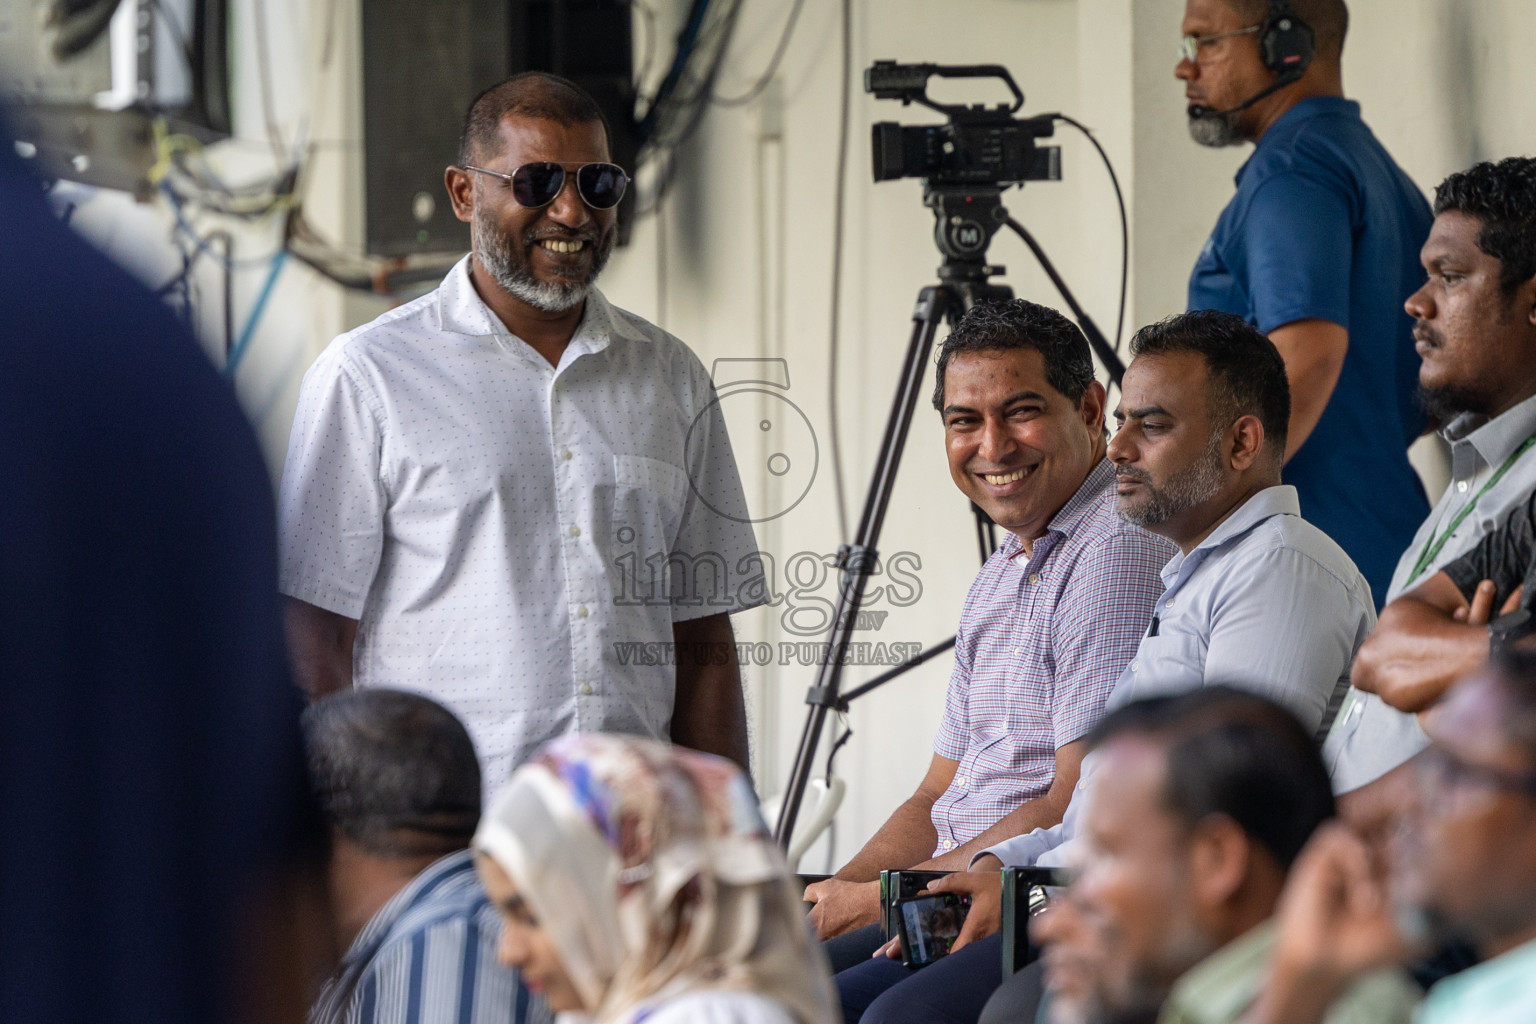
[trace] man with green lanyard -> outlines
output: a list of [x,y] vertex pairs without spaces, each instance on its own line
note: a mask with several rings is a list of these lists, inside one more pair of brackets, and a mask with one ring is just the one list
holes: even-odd
[[1429,280],[1404,303],[1415,320],[1414,337],[1421,358],[1420,392],[1452,449],[1452,481],[1399,562],[1378,626],[1355,660],[1350,698],[1328,739],[1324,752],[1345,819],[1367,835],[1393,822],[1403,802],[1400,786],[1412,783],[1403,768],[1428,742],[1412,711],[1430,705],[1451,684],[1488,658],[1487,618],[1498,613],[1488,587],[1476,592],[1470,605],[1443,569],[1474,548],[1536,490],[1536,159],[1514,158],[1480,165],[1447,178],[1436,191],[1434,225],[1420,255]]

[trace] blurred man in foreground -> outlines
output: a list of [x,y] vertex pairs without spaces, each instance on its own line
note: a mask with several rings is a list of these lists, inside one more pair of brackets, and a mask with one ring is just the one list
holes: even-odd
[[1536,654],[1509,651],[1456,687],[1425,721],[1430,746],[1414,761],[1414,797],[1387,871],[1365,843],[1342,827],[1322,832],[1301,859],[1283,902],[1273,973],[1257,1022],[1308,1024],[1323,1019],[1318,1007],[1360,973],[1380,964],[1405,961],[1451,939],[1472,943],[1487,962],[1435,984],[1423,1005],[1417,1024],[1523,1024],[1536,1019]]
[[337,946],[348,951],[324,989],[311,1017],[314,1024],[539,1024],[552,1019],[542,1000],[531,996],[515,971],[496,961],[499,921],[476,876],[468,847],[480,819],[481,783],[474,747],[462,724],[445,708],[419,695],[380,688],[335,694],[307,708],[304,719],[311,778],[331,829],[330,891]]
[[[1097,787],[1085,817],[1086,846],[1070,897],[1102,930],[1101,1010],[1112,1019],[1156,1017],[1165,1024],[1225,1024],[1239,1020],[1259,993],[1277,937],[1271,919],[1291,865],[1311,835],[1333,812],[1331,789],[1313,739],[1289,713],[1262,698],[1218,686],[1179,696],[1135,702],[1108,715],[1093,738],[1102,769],[1117,785]],[[1415,996],[1412,984],[1403,974],[1374,975],[1339,993],[1330,1012],[1350,1021],[1407,1022]]]
[[255,438],[229,387],[169,309],[50,215],[42,192],[0,127],[0,311],[0,687],[0,1021],[186,1024],[299,1021],[316,971],[326,969],[317,874],[321,838],[304,787],[297,695],[288,680],[276,591],[276,546],[270,486]]

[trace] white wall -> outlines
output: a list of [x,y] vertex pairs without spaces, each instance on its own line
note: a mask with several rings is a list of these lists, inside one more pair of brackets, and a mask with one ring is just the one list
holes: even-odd
[[[679,334],[704,358],[770,356],[788,360],[792,399],[808,418],[819,442],[820,463],[810,494],[795,510],[760,526],[759,542],[781,568],[796,552],[832,553],[841,541],[830,458],[828,400],[831,245],[839,64],[839,3],[808,0],[775,87],[753,108],[712,111],[682,154],[679,177],[661,216],[638,223],[631,247],[616,254],[602,284],[609,297]],[[1009,65],[1028,97],[1025,114],[1061,110],[1092,126],[1116,163],[1132,218],[1132,274],[1127,329],[1182,308],[1187,271],[1223,203],[1244,152],[1198,150],[1184,132],[1182,90],[1171,74],[1182,6],[1176,0],[854,0],[853,74],[877,58]],[[1525,152],[1536,128],[1536,110],[1522,44],[1536,28],[1536,6],[1520,0],[1354,0],[1345,85],[1387,147],[1424,188],[1474,160]],[[849,136],[838,393],[847,514],[855,520],[909,330],[912,302],[939,262],[916,181],[870,183],[867,128],[873,120],[930,121],[926,112],[868,98],[854,86]],[[357,1],[265,0],[273,53],[276,118],[288,139],[306,119],[315,150],[308,201],[315,220],[338,240],[358,237]],[[921,598],[890,616],[871,639],[931,643],[950,635],[977,559],[968,508],[947,477],[936,416],[924,407],[917,415],[882,543],[884,553],[910,552],[920,559]],[[837,857],[844,858],[910,793],[924,770],[949,668],[942,658],[864,700],[850,715],[856,736],[838,762],[852,795],[838,822]],[[290,260],[238,383],[276,472],[301,371],[332,335],[385,309],[386,300],[342,293]],[[1102,328],[1113,333],[1119,229],[1106,177],[1090,147],[1069,130],[1060,134],[1065,179],[1009,193],[1008,206],[1038,237]],[[812,668],[794,664],[747,668],[759,786],[768,795],[781,788],[799,733]],[[85,197],[75,223],[156,284],[174,269],[163,211],[114,197]],[[257,173],[266,157],[251,35],[252,0],[236,0],[238,141],[224,146],[229,166]],[[740,94],[766,64],[789,6],[781,0],[746,0],[720,91]],[[1000,235],[990,250],[1018,294],[1056,305],[1059,299],[1016,239]],[[779,500],[783,485],[766,471],[762,437],[736,437],[749,492],[762,508]],[[780,606],[740,617],[739,638],[776,644],[785,639]],[[241,229],[241,256],[271,252],[274,223]],[[654,0],[665,58],[684,1]],[[257,265],[239,272],[240,322],[266,271]],[[204,274],[199,287],[216,317],[213,277]],[[943,93],[978,101],[995,95],[973,87]],[[852,687],[878,670],[854,668],[843,679]],[[827,578],[815,596],[831,600],[835,581]],[[820,849],[803,866],[820,867]]]

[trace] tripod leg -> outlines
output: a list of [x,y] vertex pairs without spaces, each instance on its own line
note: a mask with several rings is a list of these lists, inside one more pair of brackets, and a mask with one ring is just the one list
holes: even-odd
[[913,326],[896,393],[880,445],[872,479],[867,492],[855,540],[839,552],[839,566],[845,570],[833,616],[826,661],[819,666],[816,682],[806,697],[810,707],[774,834],[781,847],[788,848],[828,711],[838,705],[842,664],[863,597],[865,585],[877,559],[876,546],[892,493],[912,416],[921,398],[922,387],[935,334],[955,298],[943,287],[928,287],[921,291],[913,316]]

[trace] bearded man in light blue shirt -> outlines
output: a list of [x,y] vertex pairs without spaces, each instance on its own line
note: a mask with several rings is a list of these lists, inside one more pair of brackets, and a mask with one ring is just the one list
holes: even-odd
[[[1186,692],[1217,683],[1260,694],[1291,710],[1321,743],[1347,691],[1351,661],[1376,622],[1369,584],[1340,547],[1301,517],[1295,488],[1280,483],[1289,407],[1289,389],[1282,359],[1271,341],[1239,317],[1214,311],[1193,311],[1141,329],[1131,343],[1133,356],[1115,417],[1120,426],[1107,451],[1116,469],[1119,515],[1174,542],[1180,548],[1161,573],[1166,587],[1145,636],[1108,702],[1112,709],[1137,698]],[[972,894],[974,903],[960,941],[975,941],[1000,926],[1000,866],[1064,864],[1093,784],[1091,755],[1062,824],[1005,841],[974,857],[968,873],[952,875],[931,888]]]

